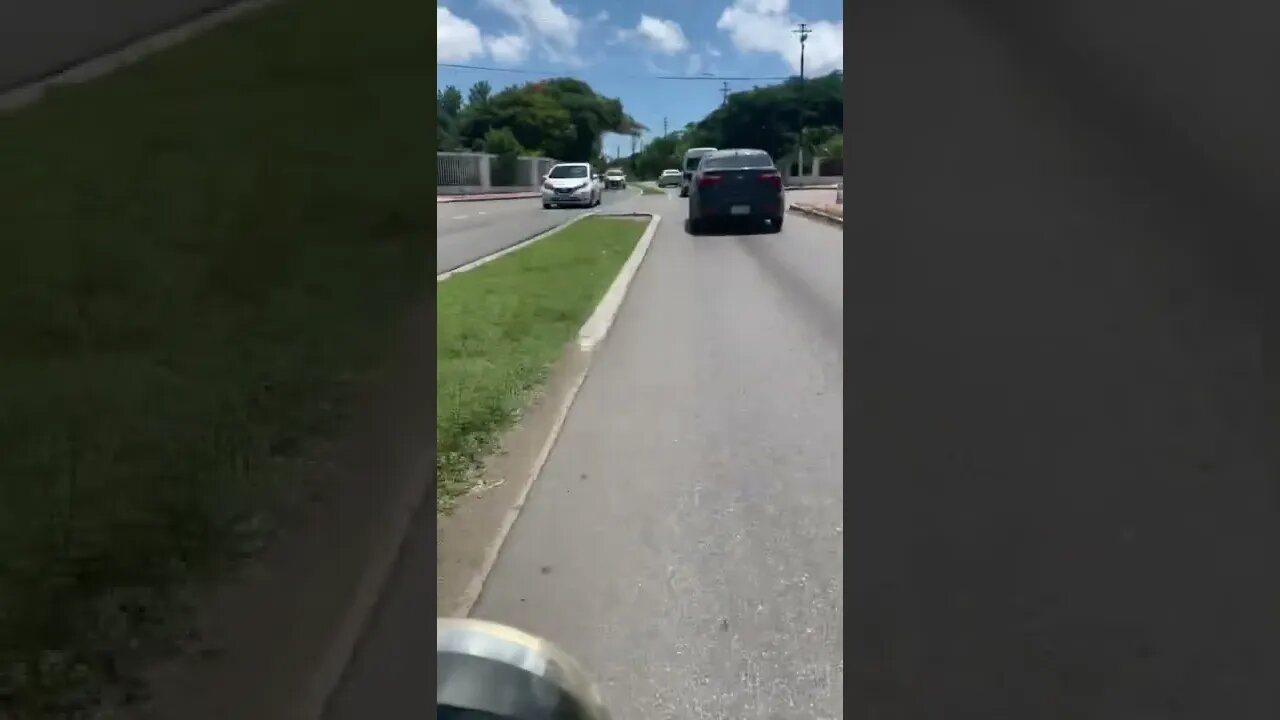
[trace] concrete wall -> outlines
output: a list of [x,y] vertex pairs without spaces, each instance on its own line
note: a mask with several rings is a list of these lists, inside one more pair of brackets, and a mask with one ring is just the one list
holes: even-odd
[[220,8],[234,4],[232,0],[0,0],[0,92],[40,79],[77,63],[116,49],[133,41]]

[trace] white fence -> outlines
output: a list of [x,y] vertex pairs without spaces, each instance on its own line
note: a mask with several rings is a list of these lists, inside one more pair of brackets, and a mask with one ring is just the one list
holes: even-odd
[[830,185],[841,181],[843,177],[842,158],[805,157],[806,172],[801,172],[797,165],[797,160],[794,154],[783,158],[778,162],[778,166],[783,169],[783,173],[789,186],[798,187],[809,185]]
[[468,152],[437,152],[437,194],[475,194],[507,191],[511,192],[536,190],[542,181],[542,177],[557,162],[553,159],[537,157],[504,158],[493,154]]

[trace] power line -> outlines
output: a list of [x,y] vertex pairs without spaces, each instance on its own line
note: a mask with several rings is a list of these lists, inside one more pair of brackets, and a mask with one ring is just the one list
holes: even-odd
[[[740,77],[720,76],[708,74],[696,75],[643,75],[621,74],[616,77],[635,79],[639,78],[669,80],[683,80],[720,81],[728,80],[741,81],[781,81],[789,79],[784,76],[744,76]],[[438,67],[466,70],[500,72],[519,74],[547,76],[569,76],[565,71],[556,72],[540,70],[534,70],[452,63],[437,63]]]

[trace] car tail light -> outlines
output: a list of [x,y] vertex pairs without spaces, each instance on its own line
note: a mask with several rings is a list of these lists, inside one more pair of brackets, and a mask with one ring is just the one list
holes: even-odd
[[782,188],[782,180],[780,174],[776,172],[770,172],[768,173],[764,173],[759,176],[759,179],[771,185],[775,189],[780,191]]
[[699,179],[697,184],[699,188],[717,184],[723,179],[717,175],[704,175]]

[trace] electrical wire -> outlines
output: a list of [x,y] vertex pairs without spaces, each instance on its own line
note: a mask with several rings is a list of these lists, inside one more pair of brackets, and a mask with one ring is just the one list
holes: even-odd
[[[643,78],[663,80],[739,81],[784,81],[790,78],[783,76],[723,76],[707,74],[694,75],[624,75],[629,78]],[[484,66],[454,63],[444,63],[438,62],[436,66],[457,69],[548,76],[562,76],[566,74],[564,71],[558,72]]]

